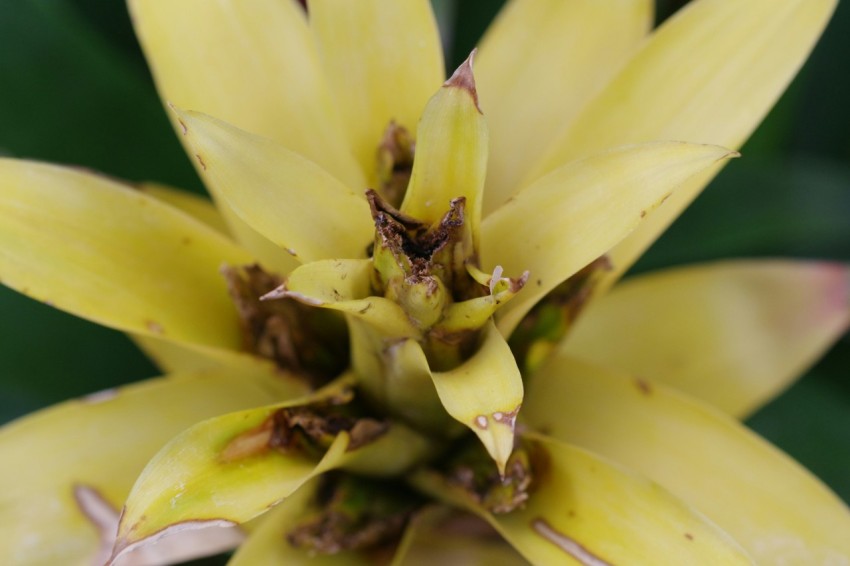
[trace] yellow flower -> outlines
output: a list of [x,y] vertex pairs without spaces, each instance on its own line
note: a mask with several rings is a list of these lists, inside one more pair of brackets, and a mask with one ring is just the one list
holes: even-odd
[[[651,2],[644,0],[513,0],[481,42],[479,53],[446,81],[433,16],[426,0],[310,1],[308,18],[295,1],[130,0],[135,26],[176,129],[218,207],[159,185],[139,191],[87,173],[38,163],[0,159],[0,276],[5,284],[44,302],[129,333],[170,375],[62,405],[10,424],[0,432],[0,495],[0,552],[12,564],[86,564],[111,558],[161,564],[233,547],[249,534],[231,564],[308,563],[312,548],[331,553],[322,564],[380,563],[388,547],[399,563],[483,561],[505,563],[839,563],[850,560],[850,512],[827,488],[737,422],[778,392],[850,325],[849,269],[834,264],[772,261],[726,262],[635,278],[604,293],[699,192],[752,131],[799,68],[835,7],[835,0],[698,0],[651,34]],[[351,338],[350,370],[316,390],[302,378],[328,350],[312,329],[318,306],[345,314]],[[487,522],[502,538],[491,537],[472,516]],[[284,307],[256,300],[269,291]],[[399,196],[400,211],[381,200]]]

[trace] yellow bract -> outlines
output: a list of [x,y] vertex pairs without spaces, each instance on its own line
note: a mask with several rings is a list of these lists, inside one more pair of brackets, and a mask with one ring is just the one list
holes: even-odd
[[721,262],[675,269],[630,279],[588,307],[577,322],[561,350],[567,354],[663,382],[699,398],[736,417],[743,418],[783,390],[812,363],[850,326],[850,269],[837,264],[754,260]]
[[508,273],[530,272],[529,282],[523,290],[497,314],[500,331],[508,335],[533,305],[561,282],[607,251],[624,237],[689,178],[719,161],[734,157],[735,153],[721,147],[682,143],[659,142],[619,148],[564,166],[529,186],[485,219],[482,225],[482,267],[489,269],[498,264]]
[[804,469],[726,415],[647,380],[602,369],[561,356],[540,370],[530,384],[523,415],[529,425],[561,440],[581,445],[651,478],[719,525],[744,547],[758,563],[804,565],[829,563],[850,555],[850,510],[832,493]]
[[289,396],[287,388],[271,375],[262,376],[236,375],[229,371],[175,375],[70,401],[22,419],[0,430],[0,450],[7,465],[0,466],[0,516],[7,518],[0,532],[0,546],[5,561],[11,564],[89,566],[98,547],[104,560],[111,548],[113,531],[98,534],[98,527],[83,512],[74,496],[75,487],[91,489],[113,508],[115,528],[118,514],[133,483],[148,461],[162,445],[179,432],[200,420],[226,412],[268,403]]
[[46,303],[114,328],[179,342],[229,349],[240,349],[241,339],[236,312],[227,295],[225,282],[218,272],[220,265],[249,263],[252,257],[215,231],[183,213],[125,185],[79,171],[40,163],[2,159],[0,163],[0,213],[4,217],[0,227],[0,269],[4,283]]
[[356,0],[310,0],[309,22],[317,43],[324,70],[340,112],[349,144],[371,187],[375,184],[376,146],[391,120],[414,133],[423,107],[444,79],[443,56],[436,25],[428,0]]
[[[490,155],[484,199],[484,214],[490,213],[521,187],[519,183],[559,133],[578,116],[583,107],[614,75],[633,52],[650,29],[654,4],[653,0],[515,0],[506,4],[481,41],[475,69],[481,103],[491,132]],[[669,138],[687,140],[691,138]]]

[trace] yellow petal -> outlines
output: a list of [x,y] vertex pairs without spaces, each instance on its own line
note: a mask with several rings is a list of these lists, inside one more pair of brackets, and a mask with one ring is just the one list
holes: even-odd
[[347,432],[339,433],[318,463],[303,455],[258,448],[257,453],[238,458],[224,458],[223,454],[237,437],[263,425],[279,408],[301,404],[295,401],[220,416],[201,422],[174,438],[149,462],[131,490],[120,522],[113,556],[117,558],[144,544],[150,544],[165,533],[209,526],[233,525],[245,522],[261,514],[291,494],[311,478],[340,465],[350,440]]
[[562,440],[572,442],[611,458],[653,479],[708,517],[735,538],[760,564],[822,564],[846,562],[850,557],[850,511],[832,492],[797,464],[723,413],[673,392],[660,385],[605,370],[561,356],[555,359],[532,378],[523,414],[529,425]]
[[313,501],[318,483],[314,480],[299,489],[284,501],[277,505],[265,515],[261,524],[240,547],[227,566],[368,566],[374,563],[356,552],[342,552],[335,554],[317,554],[315,551],[293,547],[288,541],[286,535],[294,529],[312,511],[316,511]]
[[227,370],[237,374],[273,373],[280,382],[289,388],[289,397],[303,396],[309,392],[309,385],[303,378],[284,371],[269,359],[238,351],[172,342],[149,336],[131,334],[130,337],[139,348],[154,361],[161,370],[171,373],[208,370],[212,369]]
[[[331,469],[345,467],[361,473],[398,473],[421,458],[428,447],[424,439],[401,425],[393,424],[375,440],[358,447],[352,445],[353,437],[345,430],[336,434],[321,456],[313,457],[298,449],[278,450],[269,446],[274,434],[275,416],[280,409],[304,405],[344,396],[350,390],[352,379],[345,377],[310,396],[212,418],[193,426],[176,437],[151,459],[132,488],[122,515],[114,552],[115,559],[141,545],[149,545],[165,534],[206,527],[240,524],[258,516],[290,495],[307,481]],[[387,465],[389,456],[393,467]]]
[[385,298],[371,295],[371,282],[372,264],[370,260],[325,260],[306,263],[291,273],[282,289],[274,291],[268,295],[293,298],[308,305],[340,311],[366,323],[380,333],[398,339],[419,335],[417,331],[399,305]]
[[449,508],[432,506],[420,511],[411,521],[393,559],[392,566],[432,566],[436,564],[474,566],[523,566],[529,563],[508,544],[494,534],[484,522],[474,517]]
[[271,402],[288,394],[273,377],[234,375],[228,372],[207,372],[153,380],[119,389],[101,392],[79,400],[70,401],[19,420],[0,429],[0,448],[5,462],[0,468],[0,554],[7,563],[52,566],[56,564],[90,566],[100,550],[102,564],[111,550],[112,541],[104,539],[107,549],[102,546],[97,526],[82,513],[75,499],[75,494],[93,493],[106,507],[114,510],[116,527],[118,512],[134,481],[146,463],[167,440],[196,421],[225,412]]
[[436,23],[428,0],[359,0],[355,2],[332,0],[310,0],[309,19],[335,100],[340,110],[350,146],[373,187],[375,181],[376,153],[384,132],[391,121],[413,132],[427,101],[444,79],[443,57]]
[[513,449],[516,416],[519,412],[523,397],[522,379],[510,349],[502,336],[491,322],[485,329],[484,341],[477,352],[463,364],[448,372],[433,372],[432,378],[439,397],[446,411],[455,419],[473,431],[480,439],[502,474]]
[[521,292],[497,314],[500,330],[507,335],[535,303],[558,284],[607,251],[638,225],[647,214],[665,200],[684,181],[720,160],[734,156],[733,152],[720,147],[671,142],[658,142],[619,148],[564,166],[525,189],[485,219],[482,225],[481,259],[487,270],[498,264],[508,273],[530,272],[529,280]]
[[[691,3],[657,30],[644,47],[553,145],[528,180],[552,170],[564,163],[614,145],[663,139],[715,144],[738,149],[764,117],[801,66],[835,8],[836,0],[790,0],[779,3],[774,0],[700,0]],[[663,212],[655,215],[612,251],[614,270],[607,275],[605,286],[616,280],[696,196],[721,167],[715,167],[689,182],[673,195]]]
[[257,231],[301,261],[341,257],[363,257],[373,236],[374,227],[365,197],[352,191],[317,165],[273,142],[253,135],[206,115],[176,110],[188,144],[201,166],[201,173],[211,191],[230,205],[237,215]]
[[294,1],[256,0],[249,3],[232,0],[213,2],[205,0],[131,0],[129,4],[135,29],[144,50],[162,98],[181,107],[210,114],[253,133],[272,139],[318,164],[344,182],[358,187],[363,185],[363,175],[339,132],[341,122],[337,116],[321,70],[321,64],[303,11]]
[[146,182],[139,185],[139,190],[182,211],[224,235],[228,237],[229,231],[225,222],[221,215],[209,199],[189,192],[157,183]]
[[743,418],[780,392],[816,360],[850,325],[850,269],[836,264],[781,261],[735,261],[675,269],[628,280],[590,306],[578,320],[562,347],[563,352],[586,360],[635,373],[659,381],[701,399],[734,416]]
[[419,220],[431,223],[438,222],[446,212],[452,199],[466,196],[465,216],[477,241],[488,152],[488,136],[486,123],[479,107],[472,69],[473,55],[470,56],[429,101],[418,126],[415,157],[410,181],[401,210]]
[[488,214],[520,188],[519,183],[555,138],[577,115],[582,108],[611,78],[636,48],[651,27],[654,1],[646,0],[515,0],[506,6],[484,36],[476,62],[476,70],[482,107],[486,113],[491,137],[484,207],[484,215]]
[[420,474],[414,481],[433,494],[467,508],[483,517],[530,562],[537,565],[574,564],[601,566],[612,564],[752,564],[746,554],[730,537],[659,485],[580,448],[535,435],[526,436],[530,443],[532,462],[538,462],[529,499],[523,508],[501,515],[490,514],[457,488],[438,483],[434,478]]
[[177,210],[131,188],[106,179],[70,169],[31,162],[4,159],[0,161],[0,212],[5,220],[0,225],[0,276],[5,284],[35,298],[82,317],[126,331],[178,341],[232,349],[241,348],[239,322],[219,270],[222,263],[245,264],[252,258],[213,230]]

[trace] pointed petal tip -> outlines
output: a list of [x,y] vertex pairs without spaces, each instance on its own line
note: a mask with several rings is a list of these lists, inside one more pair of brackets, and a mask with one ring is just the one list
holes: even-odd
[[444,87],[452,87],[461,88],[469,92],[472,97],[478,111],[483,114],[479,105],[477,92],[473,69],[474,58],[477,52],[477,47],[470,54],[466,60],[459,66],[448,80],[444,83]]
[[501,477],[504,478],[507,463],[513,451],[515,435],[516,416],[520,407],[510,412],[496,412],[489,416],[485,415],[479,415],[474,418],[471,428],[476,434],[495,463]]

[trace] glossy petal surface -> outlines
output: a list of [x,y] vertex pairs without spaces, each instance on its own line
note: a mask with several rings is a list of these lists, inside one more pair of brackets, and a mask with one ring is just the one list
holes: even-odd
[[530,278],[524,289],[497,314],[500,330],[507,335],[535,303],[563,280],[606,252],[632,230],[687,179],[719,161],[735,155],[725,148],[682,143],[651,143],[615,149],[562,167],[528,187],[486,218],[482,224],[481,259],[486,271],[500,264],[506,273],[530,272]]
[[209,116],[192,112],[177,111],[188,144],[201,165],[201,173],[213,193],[228,203],[233,210],[245,223],[301,261],[338,257],[360,257],[364,255],[374,229],[366,200],[360,193],[354,192],[320,167],[277,143],[251,134]]
[[57,564],[89,566],[100,551],[101,564],[105,558],[101,536],[95,524],[82,513],[75,499],[75,486],[92,489],[115,514],[115,519],[134,481],[147,462],[167,440],[195,422],[221,413],[270,402],[286,396],[288,391],[272,377],[235,376],[226,372],[207,372],[191,375],[176,375],[72,400],[16,421],[0,429],[0,448],[8,465],[0,467],[0,514],[4,527],[0,531],[0,556],[14,564],[51,566]]
[[491,134],[484,207],[485,214],[494,210],[520,187],[519,183],[556,137],[579,113],[582,108],[626,61],[649,30],[652,23],[653,2],[649,0],[515,0],[507,3],[482,39],[476,62],[476,73],[482,105]]
[[557,438],[591,449],[655,480],[731,534],[759,563],[800,565],[838,563],[850,559],[850,510],[831,492],[804,469],[731,418],[710,407],[666,389],[662,385],[606,370],[560,356],[543,368],[530,383],[524,413],[528,424]]
[[628,280],[594,303],[582,314],[561,348],[564,353],[657,380],[703,400],[736,417],[743,418],[783,390],[810,365],[850,326],[850,268],[836,264],[764,260],[715,263],[669,270]]
[[[836,0],[790,0],[779,3],[774,0],[699,0],[690,3],[656,31],[640,51],[552,146],[528,181],[565,163],[615,145],[660,140],[681,140],[739,148],[761,121],[802,65],[835,8]],[[673,195],[665,211],[655,216],[611,252],[614,266],[604,285],[609,285],[620,276],[697,195],[720,168],[716,167],[689,182]]]
[[377,149],[385,130],[391,121],[413,132],[427,100],[444,80],[443,56],[435,20],[428,0],[411,0],[400,2],[396,0],[311,0],[309,4],[309,19],[323,63],[325,73],[340,111],[350,145],[367,178],[374,182]]
[[115,182],[67,168],[26,161],[0,160],[0,212],[5,220],[0,225],[0,274],[5,284],[32,297],[82,317],[116,328],[176,341],[234,349],[241,348],[239,324],[219,270],[222,263],[239,264],[251,262],[251,257],[218,233],[185,214],[145,194]]

